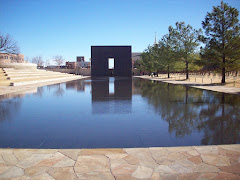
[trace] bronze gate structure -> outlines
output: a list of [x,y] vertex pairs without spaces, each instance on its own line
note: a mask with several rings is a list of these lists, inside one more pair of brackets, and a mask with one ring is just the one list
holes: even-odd
[[[128,77],[132,76],[132,69],[131,50],[131,46],[91,46],[91,76],[119,76]],[[109,69],[109,60],[110,58],[114,58],[114,69]]]

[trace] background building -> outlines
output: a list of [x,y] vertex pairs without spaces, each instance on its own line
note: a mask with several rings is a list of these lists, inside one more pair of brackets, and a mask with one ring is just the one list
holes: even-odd
[[76,62],[68,62],[70,61],[66,62],[66,65],[67,69],[76,69]]
[[85,57],[83,56],[77,56],[77,62],[76,67],[81,68],[90,68],[91,67],[91,63],[89,62],[85,62]]
[[22,54],[14,54],[4,53],[0,53],[0,62],[7,63],[25,63],[24,59],[24,55]]

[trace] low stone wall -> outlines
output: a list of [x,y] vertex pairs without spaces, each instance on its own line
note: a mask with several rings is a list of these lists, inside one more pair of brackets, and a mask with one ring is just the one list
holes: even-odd
[[45,69],[48,71],[58,72],[71,74],[75,74],[75,69]]
[[17,69],[24,70],[35,70],[37,69],[37,65],[32,63],[0,63],[0,68],[13,68],[19,70]]
[[91,69],[87,68],[77,68],[76,70],[76,74],[79,75],[87,76],[91,76]]
[[64,73],[73,74],[87,76],[91,76],[91,69],[83,68],[79,68],[75,69],[46,69],[47,71],[51,71]]

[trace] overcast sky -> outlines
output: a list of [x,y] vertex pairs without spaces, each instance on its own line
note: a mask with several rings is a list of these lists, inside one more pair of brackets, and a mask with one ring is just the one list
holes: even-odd
[[[156,31],[158,40],[168,32],[168,26],[173,25],[178,21],[183,21],[197,29],[202,28],[201,23],[208,12],[211,12],[213,6],[220,5],[221,0],[126,0],[29,0],[0,0],[0,32],[9,34],[17,41],[22,53],[30,59],[34,56],[41,55],[44,60],[49,59],[56,55],[62,55],[68,61],[76,61],[76,56],[85,56],[85,60],[89,60],[91,54],[90,50],[92,45],[132,45],[132,52],[142,52],[149,44],[153,45]],[[228,4],[240,10],[240,0],[225,0]]]

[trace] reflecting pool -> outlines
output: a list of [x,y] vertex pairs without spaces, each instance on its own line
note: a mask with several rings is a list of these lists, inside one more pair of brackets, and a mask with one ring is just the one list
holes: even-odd
[[186,86],[176,85],[134,78],[126,78],[102,77],[104,78],[76,80],[69,82],[46,86],[19,93],[5,95],[0,97],[0,148],[108,148],[174,146],[206,145],[221,144],[233,144],[240,143],[240,96],[214,92],[192,88]]

